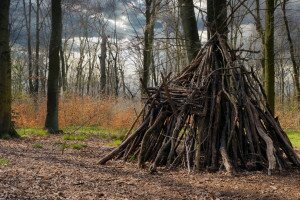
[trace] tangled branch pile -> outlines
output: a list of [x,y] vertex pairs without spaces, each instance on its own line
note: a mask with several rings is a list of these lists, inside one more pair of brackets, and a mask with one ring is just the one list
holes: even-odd
[[192,63],[184,69],[180,75],[170,80],[163,78],[163,82],[160,87],[146,89],[149,96],[142,114],[144,120],[135,131],[129,133],[121,145],[99,161],[100,164],[104,164],[109,160],[115,158],[127,160],[138,159],[138,167],[143,167],[147,161],[151,164],[150,169],[153,173],[159,165],[171,168],[181,165],[191,170],[200,170],[204,169],[216,171],[225,167],[228,173],[233,173],[237,170],[251,170],[268,169],[269,175],[273,169],[282,170],[291,165],[300,167],[300,160],[294,150],[287,136],[271,113],[266,102],[266,98],[262,86],[252,70],[247,70],[240,62],[224,40],[219,36],[214,36],[200,51]]

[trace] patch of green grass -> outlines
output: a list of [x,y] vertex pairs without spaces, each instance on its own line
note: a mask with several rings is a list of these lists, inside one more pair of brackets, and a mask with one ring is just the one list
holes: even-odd
[[82,141],[86,139],[86,135],[82,134],[64,134],[63,137],[64,140],[75,140]]
[[70,143],[57,141],[53,143],[53,145],[58,146],[63,152],[66,149],[73,149],[80,150],[89,146],[87,144],[77,143]]
[[45,130],[40,128],[20,128],[22,129],[17,129],[18,134],[22,137],[37,136],[47,136],[48,134],[49,133]]
[[290,140],[293,145],[294,148],[299,149],[300,149],[300,131],[286,131],[287,134]]
[[115,147],[119,146],[122,142],[122,140],[118,139],[116,139],[114,140],[109,143],[108,142],[108,146]]
[[126,129],[110,129],[99,127],[82,127],[78,128],[74,127],[69,127],[63,130],[66,132],[71,134],[68,135],[79,135],[92,136],[96,136],[102,139],[115,140],[123,140],[124,137],[128,130]]
[[86,144],[72,143],[74,144],[69,144],[68,147],[73,149],[80,150],[87,147],[87,145]]
[[0,168],[2,166],[6,166],[10,164],[10,161],[8,159],[1,157],[0,158]]
[[32,146],[33,148],[38,149],[42,149],[43,148],[43,144],[39,143],[34,143]]
[[[75,127],[65,127],[67,128],[63,128],[63,132],[68,133],[63,135],[63,139],[66,140],[85,140],[87,137],[92,136],[96,136],[102,139],[106,139],[113,140],[117,139],[118,140],[123,140],[124,137],[128,130],[126,129],[112,129],[114,128],[109,129],[100,127],[79,127],[81,128]],[[50,134],[45,130],[41,128],[19,128],[21,129],[17,129],[17,131],[20,135],[21,137],[36,136],[46,136]]]

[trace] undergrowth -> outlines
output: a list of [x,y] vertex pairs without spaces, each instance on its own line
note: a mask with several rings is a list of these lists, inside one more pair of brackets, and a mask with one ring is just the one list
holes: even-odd
[[[68,95],[59,101],[59,125],[65,134],[61,136],[64,141],[83,141],[93,137],[108,140],[108,146],[118,146],[124,138],[124,136],[136,118],[137,114],[141,108],[142,104],[140,102],[118,98],[107,98],[103,99],[90,97],[89,96],[81,97],[73,95]],[[14,100],[13,104],[14,116],[14,120],[17,128],[17,131],[21,137],[34,136],[38,136],[43,137],[49,134],[43,129],[46,112],[46,102],[45,98],[40,98],[38,105],[38,110],[34,105],[32,99],[24,97],[20,98],[22,99]],[[276,113],[282,126],[286,130],[300,130],[300,113],[297,111],[295,103],[290,103],[290,107],[277,102]],[[294,131],[287,131],[289,137],[295,148],[300,148],[300,132]],[[33,148],[40,148],[37,143]]]
[[[121,98],[107,98],[103,99],[87,96],[83,97],[72,95],[66,95],[64,98],[59,100],[59,125],[62,130],[69,127],[101,127],[107,129],[118,129],[129,128],[134,121],[141,107],[141,103],[137,101],[134,101]],[[31,98],[27,98],[23,97],[22,99],[14,100],[13,102],[14,120],[17,128],[43,128],[46,114],[46,98],[40,98],[36,107]]]

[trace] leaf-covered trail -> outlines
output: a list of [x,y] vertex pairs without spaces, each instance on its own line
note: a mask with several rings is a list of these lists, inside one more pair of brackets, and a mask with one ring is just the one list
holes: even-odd
[[159,169],[159,173],[152,175],[145,170],[137,169],[135,164],[113,161],[104,166],[97,165],[98,159],[112,148],[107,146],[107,142],[97,138],[91,138],[81,142],[88,146],[79,150],[70,148],[65,149],[62,155],[61,147],[66,143],[58,136],[48,136],[39,138],[35,137],[26,138],[21,140],[0,140],[0,157],[9,160],[8,165],[0,166],[0,199],[72,199],[76,200],[81,199],[300,199],[300,171],[294,171],[292,175],[287,173],[279,175],[268,176],[261,172],[245,173],[240,174],[235,177],[230,177],[221,173],[214,174],[210,173],[189,174],[185,171],[167,171],[163,169]]

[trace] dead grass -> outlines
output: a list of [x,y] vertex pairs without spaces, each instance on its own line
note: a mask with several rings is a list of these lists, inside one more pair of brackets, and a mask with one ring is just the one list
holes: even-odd
[[[136,118],[136,113],[140,111],[141,103],[119,98],[110,98],[100,99],[87,96],[85,97],[81,97],[70,95],[59,100],[59,120],[60,128],[64,128],[74,126],[82,126],[89,127],[94,126],[106,128],[114,128],[118,129],[123,128],[129,128]],[[16,100],[13,102],[14,120],[17,128],[43,128],[46,114],[46,98],[41,98],[36,109],[31,98],[24,98],[20,100]]]

